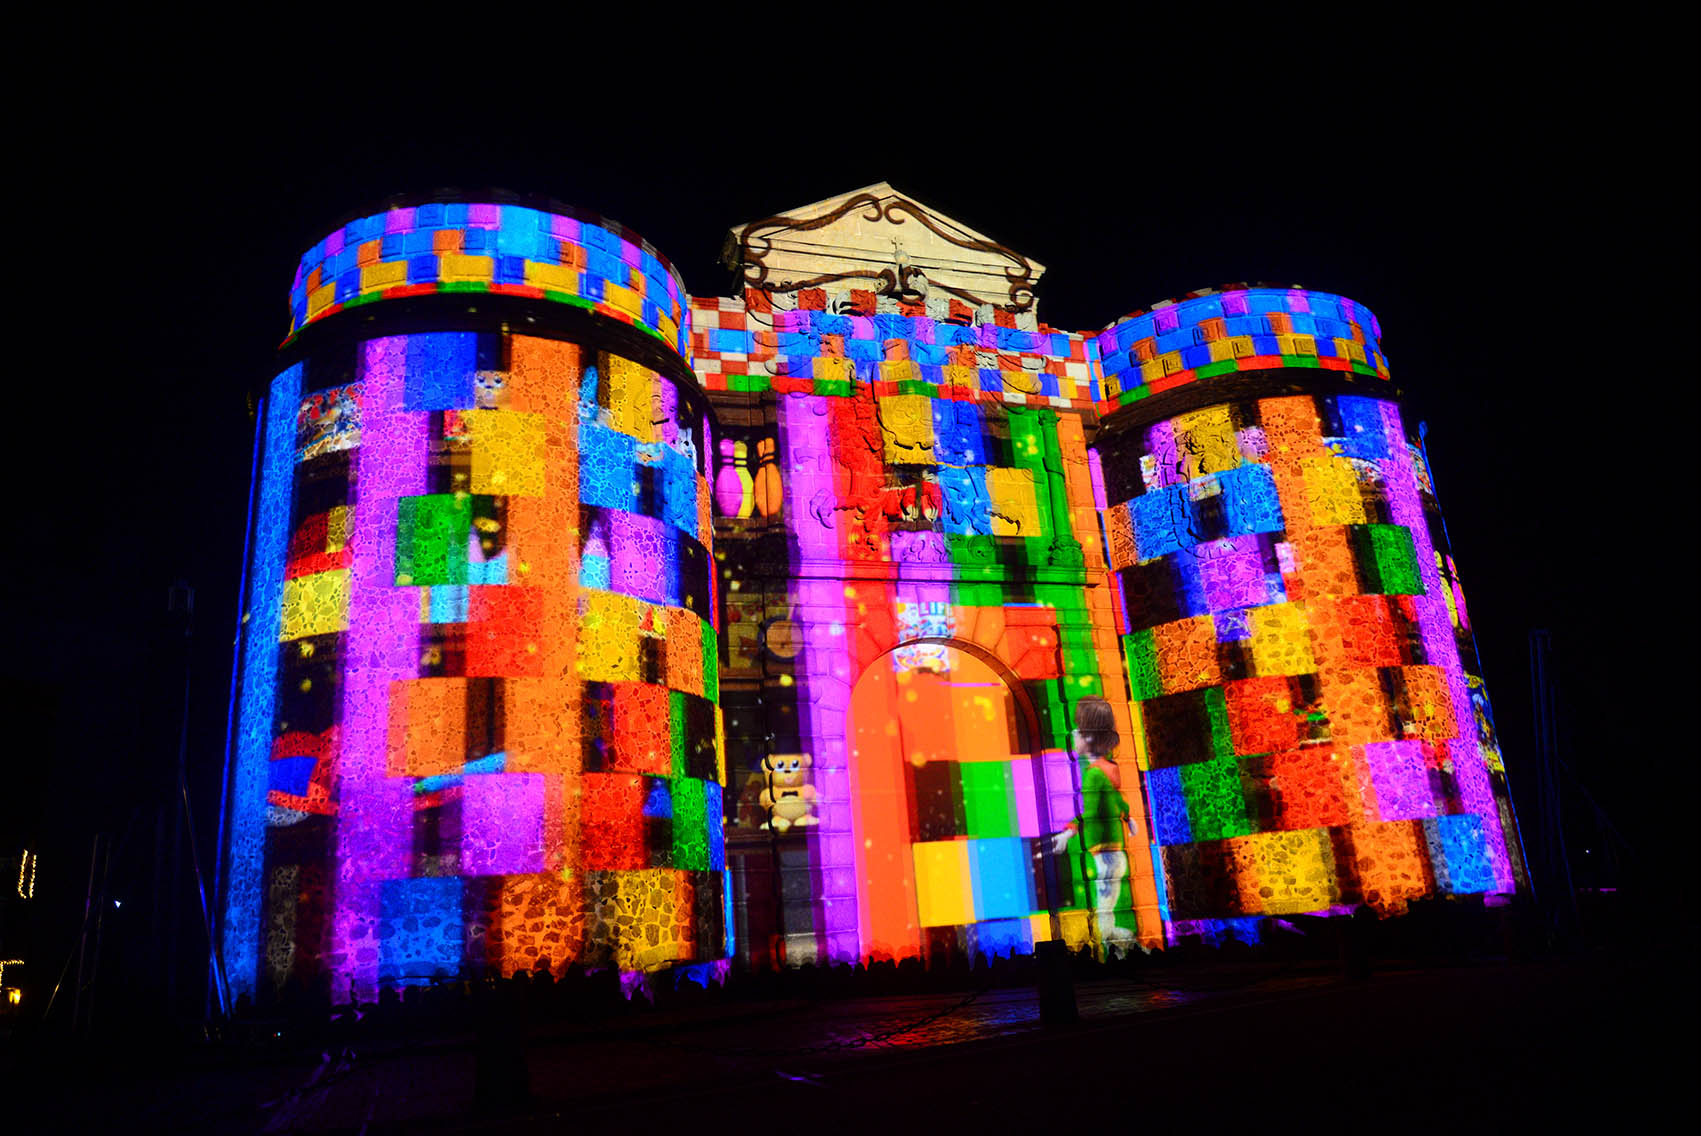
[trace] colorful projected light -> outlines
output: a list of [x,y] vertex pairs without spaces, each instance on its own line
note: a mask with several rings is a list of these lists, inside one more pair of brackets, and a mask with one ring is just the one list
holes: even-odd
[[[1479,730],[1472,690],[1481,686],[1457,594],[1423,457],[1386,388],[1311,380],[1287,359],[1262,375],[1274,397],[1240,397],[1212,404],[1201,373],[1183,403],[1154,398],[1107,422],[1097,442],[1109,501],[1104,523],[1110,565],[1118,577],[1129,682],[1137,710],[1153,832],[1167,881],[1169,935],[1207,933],[1263,915],[1326,911],[1362,903],[1393,913],[1417,897],[1512,892],[1523,869],[1505,833],[1511,812],[1492,735]],[[1373,317],[1351,302],[1294,291],[1253,290],[1187,301],[1163,311],[1176,334],[1223,324],[1223,306],[1289,312],[1352,310],[1373,326]]]
[[[689,297],[663,258],[629,231],[587,213],[430,201],[349,222],[302,259],[285,362],[262,407],[222,940],[237,991],[330,980],[337,995],[443,975],[583,964],[637,971],[747,957],[758,965],[1022,952],[1054,939],[1096,951],[1151,949],[1193,934],[1253,938],[1266,917],[1508,893],[1527,886],[1488,703],[1427,467],[1398,410],[1373,313],[1348,298],[1294,288],[1229,287],[1135,313],[1099,332],[1063,332],[1039,322],[1034,291],[1044,266],[881,184],[733,229],[726,247],[745,284],[741,297]],[[1068,751],[1084,698],[1105,698],[1121,744],[1094,761]]]
[[686,295],[677,273],[664,256],[631,230],[586,211],[563,207],[547,211],[516,204],[429,202],[356,218],[334,231],[302,255],[291,290],[291,339],[309,324],[343,310],[383,300],[435,294],[494,295],[548,300],[589,309],[652,334],[682,354],[687,353]]
[[[224,933],[225,960],[237,991],[330,977],[337,995],[445,975],[586,963],[634,971],[726,957],[717,656],[705,407],[680,359],[666,375],[628,359],[615,333],[572,341],[504,329],[339,336],[331,319],[297,342],[303,358],[274,379],[266,402],[235,767]],[[507,232],[509,206],[431,206],[448,221],[487,218]],[[567,220],[581,234],[590,223],[543,215],[540,232]]]

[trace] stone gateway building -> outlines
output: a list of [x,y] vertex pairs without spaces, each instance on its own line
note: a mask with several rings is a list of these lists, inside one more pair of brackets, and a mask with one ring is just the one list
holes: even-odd
[[[412,201],[349,220],[306,253],[291,291],[292,327],[260,409],[222,881],[222,962],[235,992],[326,981],[337,991],[574,962],[625,970],[1022,952],[1055,937],[1093,950],[1155,948],[1188,936],[1255,938],[1267,917],[1370,908],[1396,914],[1413,898],[1505,896],[1527,885],[1463,599],[1420,444],[1401,415],[1372,312],[1344,296],[1245,285],[1195,293],[1086,333],[1039,322],[1040,264],[882,184],[731,229],[724,255],[745,285],[739,297],[693,297],[663,254],[626,228],[583,211],[503,197]],[[1106,761],[1071,752],[1078,706],[1108,700],[1121,743]]]

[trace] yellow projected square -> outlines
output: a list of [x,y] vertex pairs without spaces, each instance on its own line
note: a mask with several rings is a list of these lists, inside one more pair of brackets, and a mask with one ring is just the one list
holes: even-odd
[[635,290],[608,280],[604,285],[604,300],[607,304],[633,315],[641,314],[643,297]]
[[1249,618],[1254,669],[1257,676],[1306,674],[1315,672],[1316,667],[1310,644],[1310,631],[1303,611],[1297,604],[1285,603],[1249,609]]
[[334,302],[336,289],[333,284],[328,284],[309,292],[307,310],[309,319],[313,318],[330,306]]
[[879,419],[884,443],[884,460],[890,464],[932,464],[935,439],[932,422],[932,400],[923,395],[898,395],[878,398]]
[[328,554],[341,551],[346,545],[349,528],[349,507],[340,505],[329,510],[327,520],[327,532],[325,550]]
[[609,424],[615,429],[646,443],[654,441],[652,421],[652,395],[656,388],[656,377],[653,371],[619,356],[606,356],[606,376],[609,392]]
[[954,926],[974,922],[973,891],[969,868],[968,845],[963,841],[937,841],[912,844],[915,865],[917,902],[920,926]]
[[[1091,930],[1088,911],[1078,910],[1063,910],[1059,914],[1060,928],[1064,942],[1072,950],[1089,945]],[[1052,940],[1050,916],[1046,913],[1029,915],[1031,932],[1034,943],[1045,942]]]
[[1209,474],[1223,472],[1237,467],[1240,463],[1239,447],[1227,406],[1217,406],[1181,416],[1175,423],[1175,431],[1178,437],[1178,454],[1184,462],[1184,475],[1190,480]]
[[1250,914],[1286,914],[1316,911],[1334,905],[1340,898],[1336,875],[1333,850],[1328,829],[1319,828],[1295,831],[1266,833],[1234,838],[1225,842],[1230,852],[1243,910]]
[[490,281],[494,275],[494,262],[492,257],[444,253],[439,256],[439,280],[456,282],[475,281]]
[[987,468],[986,481],[990,504],[992,533],[996,536],[1038,537],[1042,535],[1032,470],[1017,468]]
[[348,569],[338,569],[285,580],[279,641],[289,641],[308,636],[346,631],[350,587]]
[[373,264],[361,268],[361,292],[366,292],[407,284],[407,261],[393,261]]
[[505,496],[543,496],[545,491],[545,423],[542,415],[511,411],[463,411],[462,418],[472,445],[471,468],[471,493]]
[[1306,458],[1303,462],[1304,480],[1313,523],[1320,525],[1363,524],[1366,520],[1357,475],[1349,460],[1343,457]]
[[553,265],[527,261],[525,267],[525,278],[527,285],[553,291],[567,292],[576,294],[579,289],[579,271],[571,266]]
[[640,601],[620,594],[586,589],[580,593],[576,672],[585,681],[619,682],[639,680],[639,639]]
[[817,356],[812,361],[812,377],[817,380],[853,381],[855,377],[854,361],[847,358],[822,356]]

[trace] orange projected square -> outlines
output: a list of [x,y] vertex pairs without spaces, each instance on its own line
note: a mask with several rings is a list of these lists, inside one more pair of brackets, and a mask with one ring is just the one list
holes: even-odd
[[459,770],[466,760],[467,680],[460,678],[424,678],[391,683],[391,713],[389,743],[389,773],[393,776],[427,777]]

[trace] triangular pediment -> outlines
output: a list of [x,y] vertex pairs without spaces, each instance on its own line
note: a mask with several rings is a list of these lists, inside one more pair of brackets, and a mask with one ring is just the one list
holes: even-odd
[[816,287],[869,289],[883,295],[947,294],[977,306],[988,304],[1023,312],[1033,306],[1033,288],[1045,270],[1044,266],[882,182],[731,229],[724,254],[728,264],[741,269],[746,287],[781,293]]

